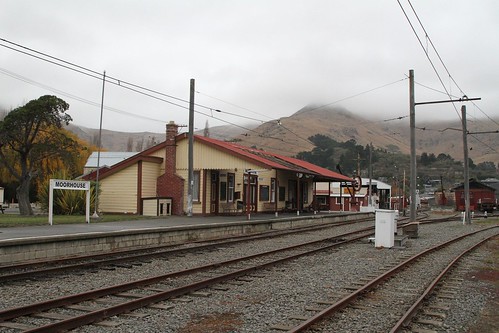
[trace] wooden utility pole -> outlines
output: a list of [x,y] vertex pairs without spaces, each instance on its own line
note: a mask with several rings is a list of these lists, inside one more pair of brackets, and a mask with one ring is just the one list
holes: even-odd
[[193,143],[194,139],[193,135],[194,123],[194,107],[195,85],[195,80],[191,78],[190,83],[190,90],[189,113],[189,132],[188,136],[189,140],[188,151],[188,183],[187,206],[187,216],[192,217],[193,213],[193,193],[194,183],[193,160]]
[[369,146],[369,162],[368,175],[369,179],[368,188],[368,206],[373,206],[372,199],[372,141]]
[[100,114],[100,119],[99,132],[98,141],[97,164],[96,177],[95,198],[95,202],[94,213],[92,218],[96,219],[100,218],[98,214],[99,198],[99,187],[100,165],[100,155],[102,147],[101,138],[102,140],[102,130],[103,112],[104,94],[106,78],[106,71],[103,72],[102,85],[101,101]]
[[[415,97],[414,74],[414,70],[411,69],[409,72],[410,92],[410,157],[410,222],[416,222],[416,189],[417,187],[416,182],[417,178],[416,161],[416,153],[415,130]],[[405,179],[404,184],[405,186]]]
[[[415,137],[415,106],[420,105],[461,102],[466,102],[470,101],[481,100],[481,98],[468,98],[467,96],[457,99],[443,100],[439,101],[415,102],[414,93],[414,70],[409,70],[410,94],[410,114],[411,146],[411,221],[415,220],[416,177],[416,160]],[[465,220],[467,224],[471,223],[469,208],[470,203],[469,200],[468,150],[467,145],[466,113],[466,109],[463,104],[462,109],[463,142],[464,148],[464,178],[465,202],[466,212]],[[414,219],[412,218],[414,213]]]
[[469,181],[469,162],[468,155],[467,134],[466,107],[464,104],[461,108],[462,116],[462,122],[463,140],[464,162],[464,181],[465,209],[464,224],[471,224],[470,207]]

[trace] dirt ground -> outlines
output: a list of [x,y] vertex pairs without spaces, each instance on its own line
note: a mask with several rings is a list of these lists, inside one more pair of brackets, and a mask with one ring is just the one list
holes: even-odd
[[485,266],[469,275],[469,279],[472,275],[474,281],[479,280],[485,282],[488,287],[488,290],[493,296],[482,311],[480,317],[475,326],[471,327],[468,331],[468,333],[499,333],[499,237],[495,237],[494,241],[489,244],[488,246],[492,253],[492,255],[486,266]]

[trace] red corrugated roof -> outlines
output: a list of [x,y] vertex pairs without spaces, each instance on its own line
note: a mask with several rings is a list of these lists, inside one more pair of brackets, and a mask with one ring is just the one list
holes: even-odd
[[[351,178],[302,160],[252,148],[211,138],[195,135],[195,140],[224,151],[230,154],[234,154],[241,158],[266,168],[282,170],[293,172],[308,174],[316,176],[317,180],[326,181],[330,180],[352,182]],[[104,178],[142,159],[152,158],[149,154],[164,147],[166,142],[161,143],[127,159],[115,165],[108,169],[100,169],[100,179]],[[95,179],[96,171],[83,177],[85,179]],[[185,133],[178,136],[177,140],[187,139],[187,134]],[[158,162],[162,159],[160,158],[153,158]]]
[[[302,160],[273,153],[244,146],[233,143],[195,135],[195,140],[220,148],[243,157],[263,166],[267,166],[271,168],[296,172],[312,174],[318,176],[328,179],[334,180],[351,182],[352,178],[349,177]],[[185,139],[188,136],[184,136]]]

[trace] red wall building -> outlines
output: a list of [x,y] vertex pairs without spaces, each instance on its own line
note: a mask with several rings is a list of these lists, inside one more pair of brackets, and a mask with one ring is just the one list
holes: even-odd
[[[497,203],[495,197],[495,189],[477,181],[471,178],[469,182],[470,202],[470,210],[473,211],[478,210],[482,211],[486,209],[487,210],[493,210],[493,207],[497,207]],[[464,184],[461,184],[453,189],[455,196],[456,210],[461,211],[465,211],[464,188]]]

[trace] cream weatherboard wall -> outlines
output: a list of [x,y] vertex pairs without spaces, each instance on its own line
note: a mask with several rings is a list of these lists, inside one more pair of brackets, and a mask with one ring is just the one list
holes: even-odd
[[161,162],[159,170],[159,174],[158,176],[165,173],[165,161],[166,149],[163,148],[153,152],[154,153],[149,154],[148,156],[158,157],[163,159],[162,164]]
[[152,197],[156,197],[157,193],[156,194],[156,189],[157,179],[160,175],[161,169],[160,164],[151,162],[147,162],[143,161],[142,164],[142,198]]
[[99,198],[99,211],[118,213],[137,213],[137,177],[138,165],[134,163],[133,165],[103,179],[99,184],[101,191]]
[[[195,170],[199,170],[201,167],[205,169],[224,170],[233,170],[237,168],[242,169],[240,168],[262,169],[258,165],[244,160],[239,157],[220,150],[216,149],[205,144],[194,141],[193,153],[194,167]],[[188,168],[188,140],[185,139],[178,142],[177,153],[177,159],[176,164],[177,170]]]
[[[233,155],[201,143],[195,141],[193,150],[194,170],[200,172],[200,202],[193,202],[193,214],[202,214],[204,206],[206,214],[210,212],[211,186],[211,170],[216,170],[222,172],[226,172],[235,173],[235,191],[242,191],[243,185],[243,181],[244,169],[262,169],[262,167]],[[177,174],[186,180],[185,183],[187,186],[188,172],[188,140],[182,140],[178,142],[177,151],[177,160],[176,162]],[[184,192],[184,211],[187,211],[187,187]],[[219,202],[219,212],[222,212],[222,210]],[[206,170],[206,180],[204,176],[204,170]],[[203,196],[203,190],[207,191]]]

